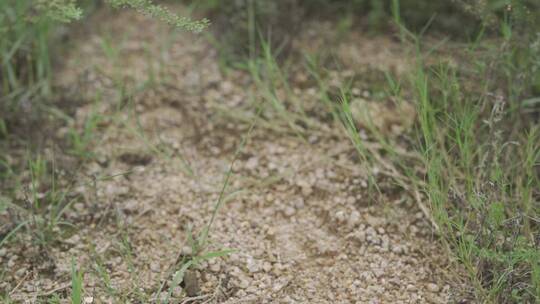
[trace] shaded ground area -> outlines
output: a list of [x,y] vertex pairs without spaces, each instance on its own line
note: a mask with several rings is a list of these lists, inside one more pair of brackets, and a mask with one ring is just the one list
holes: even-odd
[[[84,292],[97,303],[146,303],[162,296],[159,285],[171,279],[171,268],[187,243],[188,228],[199,231],[209,220],[236,150],[255,115],[253,100],[258,100],[258,93],[247,72],[220,70],[218,55],[204,37],[170,32],[156,22],[128,13],[100,20],[100,26],[75,44],[55,82],[78,99],[93,101],[77,108],[75,126],[81,130],[88,119],[98,117],[95,132],[98,137],[92,145],[93,155],[78,172],[80,180],[91,180],[75,189],[85,200],[76,202],[66,216],[78,229],[58,246],[41,253],[18,242],[2,252],[0,260],[14,270],[0,288],[11,290],[12,299],[38,299],[53,292],[67,294],[72,256],[85,271]],[[305,139],[297,136],[269,114],[262,112],[267,124],[256,124],[234,167],[224,206],[219,212],[210,234],[212,249],[235,248],[231,256],[204,261],[193,273],[200,285],[200,296],[187,299],[180,288],[174,288],[173,298],[178,302],[221,303],[445,303],[460,300],[454,293],[457,274],[432,232],[429,222],[410,196],[392,184],[383,171],[364,172],[355,151],[346,136],[323,120],[317,121],[320,126]],[[350,39],[340,50],[345,59],[357,63],[351,69],[389,68],[400,71],[405,64],[397,44],[391,41],[371,40],[353,32]],[[317,91],[308,81],[293,89],[313,112],[317,111]],[[391,132],[399,133],[401,118],[392,121]],[[368,177],[371,173],[376,178],[379,190],[369,186]],[[370,93],[359,87],[357,95],[367,97]],[[306,77],[298,74],[299,84]],[[60,167],[70,164],[60,161]],[[369,46],[379,45],[382,50]]]

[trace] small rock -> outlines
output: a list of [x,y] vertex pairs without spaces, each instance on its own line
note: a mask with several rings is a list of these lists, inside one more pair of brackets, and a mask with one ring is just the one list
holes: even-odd
[[151,262],[150,266],[150,270],[153,272],[157,273],[160,272],[160,265],[159,263],[154,261],[155,262]]
[[308,196],[313,192],[312,187],[310,186],[303,186],[302,188],[301,186],[301,191],[303,195],[307,197]]
[[364,243],[366,240],[366,232],[362,230],[361,230],[355,235],[357,239],[360,243]]
[[366,216],[366,221],[369,225],[373,227],[377,227],[381,225],[381,220],[379,218],[369,215]]
[[281,263],[275,263],[273,266],[273,274],[277,275],[275,276],[280,276],[282,272],[283,267]]
[[76,245],[80,243],[81,239],[79,235],[77,234],[75,234],[69,238],[65,240],[65,242],[72,245]]
[[346,219],[346,215],[344,211],[342,210],[340,210],[335,213],[334,217],[339,223],[343,223]]
[[273,288],[272,288],[274,292],[277,292],[284,288],[286,284],[283,282],[279,282],[275,284],[274,284]]
[[245,165],[245,168],[249,170],[252,170],[256,169],[259,165],[259,161],[257,157],[252,157],[248,159]]
[[8,261],[7,266],[9,268],[13,268],[15,265],[16,256],[14,256]]
[[26,272],[26,268],[23,267],[19,269],[15,272],[15,276],[19,278],[23,277],[24,276]]
[[186,256],[191,256],[193,253],[193,251],[191,247],[189,246],[184,246],[181,250],[181,255]]
[[440,290],[438,285],[433,283],[430,283],[427,285],[427,289],[431,292],[435,293],[439,291]]
[[221,267],[220,263],[215,263],[211,265],[210,266],[210,270],[213,272],[220,272],[221,268]]
[[287,217],[290,217],[294,215],[296,211],[293,207],[291,207],[289,206],[285,208],[284,212]]
[[238,280],[236,286],[241,289],[247,289],[249,287],[249,283],[247,279],[246,278],[242,278]]
[[267,262],[264,262],[262,266],[263,271],[267,273],[271,271],[272,267],[271,263]]
[[349,226],[351,226],[351,227],[356,225],[359,224],[360,220],[360,214],[359,212],[355,210],[356,211],[352,211],[349,216],[348,221]]
[[[77,211],[82,212],[86,208],[84,204],[79,202],[80,203],[75,203],[73,206],[73,208]],[[86,190],[82,190],[80,191],[84,191]]]
[[302,209],[304,206],[304,199],[300,197],[296,200],[295,200],[294,204],[295,208],[300,209]]
[[189,297],[193,297],[198,295],[200,292],[200,288],[199,284],[198,279],[195,272],[191,270],[187,270],[184,276],[183,282],[186,293]]
[[266,235],[268,239],[274,239],[276,234],[275,230],[273,228],[269,227],[266,232]]
[[83,301],[84,304],[92,304],[94,302],[94,298],[92,297],[85,297]]
[[173,297],[176,297],[177,298],[182,296],[183,290],[181,286],[177,286],[172,289],[172,293]]
[[260,271],[260,267],[258,262],[251,257],[248,257],[247,262],[247,268],[250,273],[256,273],[256,272]]
[[397,254],[401,254],[403,253],[403,249],[402,246],[396,245],[397,246],[393,246],[391,250],[392,250],[393,253]]
[[372,270],[373,274],[378,278],[379,278],[384,274],[384,270],[380,268],[376,268]]
[[234,87],[232,83],[233,82],[227,81],[223,81],[221,84],[221,88],[224,94],[229,94],[233,91]]

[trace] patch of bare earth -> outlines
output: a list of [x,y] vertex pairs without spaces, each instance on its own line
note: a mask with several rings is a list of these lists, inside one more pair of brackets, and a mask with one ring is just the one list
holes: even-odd
[[[84,294],[95,303],[150,302],[164,295],[159,292],[160,283],[170,281],[171,266],[187,243],[188,227],[198,232],[208,222],[235,151],[250,123],[232,119],[229,114],[248,105],[257,94],[248,76],[234,70],[225,75],[220,71],[216,53],[203,37],[171,33],[161,25],[138,16],[126,13],[101,21],[99,27],[77,42],[56,82],[66,88],[75,87],[77,93],[91,100],[99,91],[100,101],[78,108],[76,124],[82,124],[85,117],[96,111],[105,117],[100,123],[94,148],[95,159],[85,164],[79,178],[119,175],[113,178],[80,185],[75,190],[83,196],[66,215],[77,227],[77,233],[57,246],[31,257],[20,252],[28,249],[19,244],[1,252],[0,261],[13,270],[0,288],[9,290],[13,299],[34,301],[53,290],[68,295],[71,256],[84,271]],[[256,125],[234,168],[227,198],[211,231],[211,249],[232,248],[237,250],[229,256],[202,263],[195,272],[201,289],[199,297],[187,298],[181,287],[174,288],[173,298],[175,302],[218,303],[446,303],[454,301],[455,274],[446,254],[437,243],[428,220],[411,199],[375,169],[374,175],[383,194],[368,187],[367,172],[362,171],[354,150],[346,137],[320,131],[306,141]],[[149,79],[151,74],[160,80],[128,98],[120,99],[113,78],[121,79],[133,87]],[[106,36],[120,49],[115,63],[104,54],[102,40]],[[35,256],[46,255],[48,266],[46,271]],[[355,43],[344,48],[356,59]],[[311,96],[313,88],[300,88],[300,95]],[[385,60],[377,55],[372,60]]]

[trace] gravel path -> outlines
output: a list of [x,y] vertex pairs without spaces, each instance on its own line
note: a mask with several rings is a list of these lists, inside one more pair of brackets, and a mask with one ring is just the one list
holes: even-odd
[[[80,178],[124,174],[75,189],[85,198],[67,216],[80,227],[80,231],[67,240],[63,249],[55,248],[48,253],[54,271],[42,275],[38,266],[23,258],[15,262],[33,275],[25,279],[13,294],[15,298],[28,298],[55,288],[67,280],[72,256],[85,268],[85,294],[96,303],[113,303],[144,298],[151,300],[180,252],[185,246],[189,227],[198,232],[209,219],[237,147],[249,124],[229,117],[245,108],[256,94],[248,76],[238,71],[220,72],[217,54],[204,38],[181,34],[172,39],[164,27],[141,17],[125,13],[116,18],[108,18],[79,41],[68,55],[66,64],[55,83],[87,99],[100,92],[100,102],[84,104],[77,109],[75,126],[82,125],[85,118],[96,113],[103,115],[98,125],[100,138],[95,147],[96,159],[84,165]],[[383,194],[368,186],[368,172],[363,171],[347,138],[323,129],[306,140],[257,124],[235,163],[226,202],[218,214],[210,235],[211,249],[233,248],[235,252],[228,256],[203,262],[193,274],[201,290],[198,303],[447,303],[454,299],[451,264],[433,235],[429,223],[407,194],[395,187],[380,173],[372,172]],[[115,79],[122,79],[132,86],[153,77],[163,79],[119,103]],[[120,48],[115,62],[103,52],[103,36]],[[315,96],[312,88],[307,87],[296,90],[303,96]],[[178,287],[172,295],[187,303]],[[109,283],[100,274],[100,267],[108,271]],[[251,118],[254,112],[240,112]],[[10,261],[8,252],[3,260]]]

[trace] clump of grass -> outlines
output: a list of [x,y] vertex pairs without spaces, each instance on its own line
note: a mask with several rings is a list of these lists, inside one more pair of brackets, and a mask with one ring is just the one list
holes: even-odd
[[22,200],[17,202],[7,201],[3,202],[10,214],[14,227],[9,233],[0,243],[1,246],[6,243],[18,230],[23,229],[31,235],[31,239],[38,245],[42,247],[47,247],[53,242],[60,231],[59,227],[64,226],[71,226],[71,224],[63,220],[63,216],[66,211],[75,202],[76,198],[70,196],[71,188],[63,189],[58,186],[54,163],[53,161],[51,170],[46,160],[39,156],[30,159],[28,164],[29,170],[30,180],[27,187],[21,187],[23,195]]
[[82,297],[83,293],[83,273],[79,268],[78,270],[74,259],[72,257],[71,268],[71,303],[74,304],[81,304],[83,299]]
[[490,74],[474,87],[468,86],[469,76],[461,70],[442,62],[432,67],[426,67],[420,39],[407,31],[418,51],[418,64],[411,76],[410,87],[414,92],[418,115],[417,142],[416,149],[421,156],[426,173],[413,180],[428,198],[442,237],[465,267],[474,286],[475,295],[479,301],[506,303],[531,303],[540,300],[538,269],[540,254],[537,241],[539,233],[538,217],[540,209],[539,201],[540,177],[537,170],[540,159],[540,131],[530,110],[522,106],[524,101],[534,97],[533,81],[534,77],[530,70],[515,70],[516,66],[535,59],[531,54],[515,55],[522,41],[515,41],[519,36],[507,18],[501,26],[503,47],[496,49],[494,55],[461,64],[464,70],[472,66],[484,71],[484,67],[499,64],[500,69],[489,69]]
[[49,19],[37,17],[31,18],[29,13],[32,8],[33,1],[27,0],[20,1],[1,1],[0,6],[0,83],[3,94],[0,99],[2,114],[0,118],[2,125],[6,126],[5,121],[23,100],[31,100],[36,96],[46,95],[50,92],[49,79],[51,71],[49,47],[50,30],[53,22]]
[[57,170],[55,160],[49,161],[39,155],[34,157],[29,156],[28,171],[28,176],[17,181],[9,196],[4,197],[0,196],[0,210],[6,210],[10,221],[5,227],[11,227],[0,241],[0,248],[9,242],[17,237],[19,232],[23,232],[29,236],[33,244],[45,249],[55,245],[57,241],[69,235],[76,226],[66,218],[66,212],[80,199],[80,195],[74,193],[75,186],[90,185],[97,188],[97,182],[106,180],[129,173],[125,172],[108,176],[94,176],[90,182],[82,182],[75,180],[60,179]]
[[[509,119],[513,115],[509,109],[504,108],[506,101],[497,97],[481,101],[478,96],[452,94],[453,88],[447,85],[457,85],[461,82],[449,71],[428,78],[423,71],[418,71],[419,78],[416,87],[420,97],[428,90],[428,95],[419,103],[420,119],[420,147],[424,160],[424,165],[428,169],[423,189],[431,201],[435,217],[442,228],[442,235],[455,251],[461,262],[465,265],[476,284],[478,296],[491,301],[514,302],[528,302],[538,298],[537,290],[540,282],[531,271],[536,268],[540,255],[535,241],[538,235],[538,201],[539,177],[535,169],[540,159],[540,140],[538,127],[532,126],[516,128]],[[443,105],[432,99],[434,95],[429,86],[438,82],[443,84],[439,93],[450,99],[442,99]],[[484,106],[491,107],[490,111],[481,111]]]
[[99,122],[103,120],[103,116],[98,113],[94,109],[86,119],[80,131],[74,127],[68,128],[67,139],[70,148],[68,152],[73,155],[81,159],[86,160],[90,159],[94,157],[91,147],[91,145],[95,143],[96,138],[96,134]]

